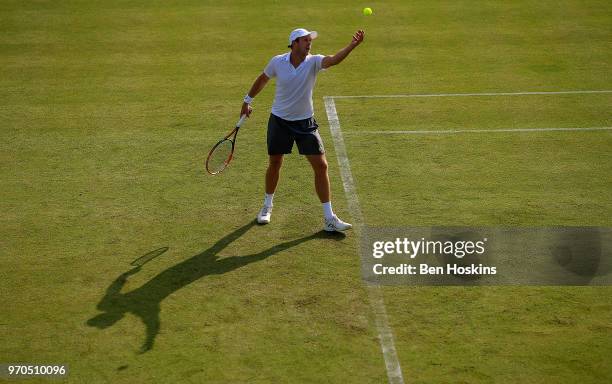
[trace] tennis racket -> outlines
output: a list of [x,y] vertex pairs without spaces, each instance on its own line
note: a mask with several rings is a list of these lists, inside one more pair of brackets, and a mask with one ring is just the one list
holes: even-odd
[[220,141],[214,145],[210,151],[206,160],[206,169],[209,174],[216,175],[222,172],[230,163],[233,157],[237,135],[240,127],[247,117],[246,114],[241,116],[234,129]]

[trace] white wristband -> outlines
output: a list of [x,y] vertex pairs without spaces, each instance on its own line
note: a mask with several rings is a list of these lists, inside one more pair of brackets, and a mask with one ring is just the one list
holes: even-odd
[[243,101],[248,104],[251,104],[254,99],[255,98],[250,97],[248,94],[244,97]]

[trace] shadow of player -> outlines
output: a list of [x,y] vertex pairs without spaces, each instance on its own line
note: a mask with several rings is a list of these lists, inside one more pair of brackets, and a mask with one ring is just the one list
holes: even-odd
[[207,275],[223,274],[234,270],[251,263],[263,260],[270,256],[316,238],[339,240],[343,239],[345,235],[338,233],[329,233],[321,231],[308,236],[281,243],[258,253],[242,256],[233,256],[219,259],[217,254],[231,243],[239,238],[257,223],[252,221],[227,235],[206,250],[161,272],[140,287],[125,293],[120,292],[130,275],[137,273],[142,267],[134,268],[122,274],[108,287],[104,296],[96,307],[103,312],[87,321],[87,325],[101,329],[108,328],[124,317],[126,313],[131,313],[139,317],[146,326],[146,338],[140,349],[140,354],[153,349],[154,342],[160,328],[160,304],[166,297],[182,288]]

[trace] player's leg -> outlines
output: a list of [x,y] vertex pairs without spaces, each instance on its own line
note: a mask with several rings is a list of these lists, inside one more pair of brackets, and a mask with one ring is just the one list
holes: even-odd
[[325,154],[317,154],[315,155],[306,155],[306,156],[312,167],[314,172],[314,177],[315,189],[322,205],[325,221],[324,229],[327,231],[343,231],[352,227],[351,224],[344,222],[337,217],[332,210],[330,185],[328,173],[328,165]]
[[271,215],[273,204],[273,199],[280,175],[280,171],[283,160],[283,155],[269,155],[269,164],[266,172],[265,181],[265,194],[263,206],[258,215],[258,222],[261,224],[266,224],[270,222]]
[[269,155],[269,162],[265,177],[265,194],[263,207],[258,214],[257,218],[258,224],[267,224],[270,222],[273,204],[274,193],[278,184],[283,158],[283,154],[277,155]]
[[280,176],[280,171],[283,160],[283,155],[291,152],[294,140],[293,136],[289,130],[284,126],[285,121],[271,114],[268,122],[267,143],[269,158],[269,162],[265,177],[265,194],[263,206],[257,216],[257,222],[261,224],[266,224],[270,222],[273,204],[273,198]]
[[328,175],[328,165],[322,140],[318,130],[318,124],[314,118],[302,120],[298,123],[296,128],[301,133],[295,135],[295,140],[299,150],[300,154],[305,155],[313,168],[314,176],[315,189],[322,205],[325,222],[324,230],[328,231],[343,231],[352,227],[351,224],[346,223],[339,219],[333,212],[331,202],[331,192],[330,183]]
[[269,155],[269,164],[266,172],[265,181],[265,190],[266,194],[274,194],[277,186],[280,175],[280,171],[283,161],[283,154],[277,155]]
[[312,167],[314,172],[314,177],[315,189],[321,203],[325,203],[330,201],[331,192],[330,189],[330,184],[328,174],[328,165],[325,154],[320,154],[316,155],[306,155],[306,156]]

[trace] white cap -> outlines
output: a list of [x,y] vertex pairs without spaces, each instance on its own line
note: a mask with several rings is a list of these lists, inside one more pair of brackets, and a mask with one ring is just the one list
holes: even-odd
[[292,42],[297,39],[305,36],[310,35],[312,39],[313,39],[317,38],[318,34],[316,31],[309,31],[305,29],[301,28],[299,28],[294,30],[290,33],[289,40],[289,46],[291,46]]

